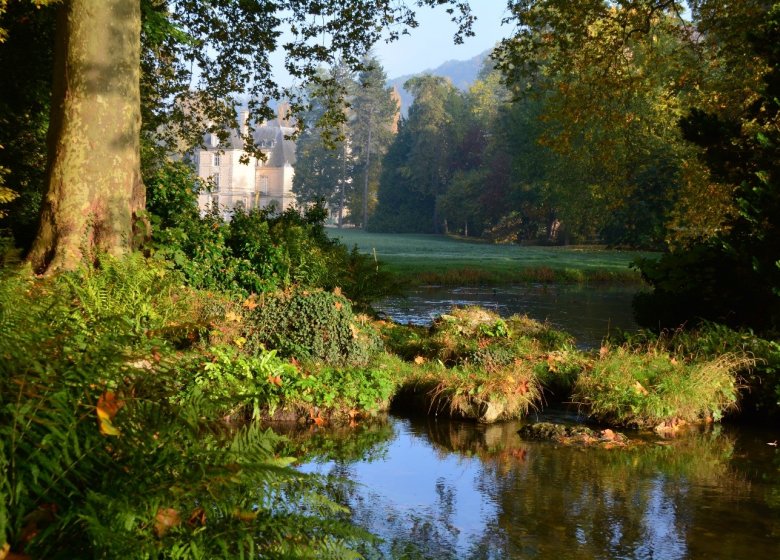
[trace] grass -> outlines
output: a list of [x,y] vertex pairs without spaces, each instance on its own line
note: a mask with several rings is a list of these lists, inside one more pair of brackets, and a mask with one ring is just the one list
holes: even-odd
[[633,351],[622,346],[614,349],[603,347],[599,358],[577,378],[574,388],[574,398],[585,405],[590,416],[601,421],[619,425],[655,429],[662,432],[671,431],[685,424],[720,420],[725,413],[737,407],[739,385],[734,374],[754,361],[744,355],[724,354],[715,358],[688,362],[653,346]]
[[629,267],[630,263],[639,257],[653,257],[653,253],[634,251],[617,251],[595,246],[578,246],[556,247],[501,245],[477,241],[466,241],[442,235],[396,234],[373,234],[354,229],[331,230],[327,233],[350,247],[356,245],[360,251],[374,255],[392,271],[411,283],[455,285],[474,284],[499,284],[529,282],[616,282],[623,283],[640,282],[639,273]]

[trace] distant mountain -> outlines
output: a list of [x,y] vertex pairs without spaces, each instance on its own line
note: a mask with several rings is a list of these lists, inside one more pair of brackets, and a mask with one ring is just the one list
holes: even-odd
[[413,100],[412,95],[403,88],[403,84],[409,79],[415,76],[427,74],[449,78],[456,87],[462,90],[467,90],[476,79],[478,74],[489,54],[490,50],[484,52],[468,60],[462,61],[452,60],[445,62],[436,68],[424,71],[417,74],[409,74],[388,80],[388,85],[397,87],[401,97],[401,113],[406,116],[409,107]]

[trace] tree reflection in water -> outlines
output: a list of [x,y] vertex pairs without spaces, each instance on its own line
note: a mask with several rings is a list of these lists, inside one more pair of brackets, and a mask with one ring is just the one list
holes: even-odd
[[517,434],[518,423],[484,426],[427,419],[416,421],[390,417],[391,435],[381,444],[382,454],[369,453],[369,459],[345,458],[306,465],[304,470],[348,478],[333,493],[352,509],[352,520],[384,539],[384,543],[364,552],[368,558],[583,558],[736,558],[749,553],[752,559],[776,558],[780,547],[780,454],[749,434],[723,433],[717,429],[663,442],[649,440],[635,449],[583,449],[521,440]]

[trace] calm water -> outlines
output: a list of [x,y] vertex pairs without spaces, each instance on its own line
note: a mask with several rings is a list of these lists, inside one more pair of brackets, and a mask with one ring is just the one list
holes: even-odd
[[614,559],[749,558],[753,560],[780,558],[780,450],[767,444],[780,434],[722,427],[668,441],[649,440],[636,449],[583,449],[523,441],[517,436],[518,422],[487,426],[430,419],[392,418],[371,426],[360,426],[335,434],[319,433],[314,436],[328,439],[329,455],[302,466],[304,471],[338,477],[331,487],[338,499],[351,508],[353,520],[385,540],[367,553],[368,557],[453,559],[476,558]]
[[453,306],[478,305],[495,311],[503,316],[521,313],[541,321],[548,321],[556,327],[573,335],[580,347],[597,347],[610,329],[633,330],[638,329],[631,311],[631,301],[637,288],[620,286],[546,285],[539,284],[502,287],[461,287],[453,288],[431,287],[419,287],[409,292],[405,298],[398,297],[388,298],[373,305],[399,323],[429,324],[435,316],[448,312]]

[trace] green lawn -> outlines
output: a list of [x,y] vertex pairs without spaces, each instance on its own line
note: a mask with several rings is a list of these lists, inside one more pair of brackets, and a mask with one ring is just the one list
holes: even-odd
[[441,235],[399,234],[375,234],[353,229],[328,229],[328,233],[350,247],[357,245],[360,251],[371,254],[375,251],[378,259],[386,264],[388,268],[409,280],[424,283],[462,284],[475,283],[502,283],[532,281],[584,282],[593,281],[639,282],[639,275],[628,265],[638,257],[653,257],[654,253],[634,251],[620,251],[591,246],[548,247],[536,246],[500,245],[475,241],[466,241]]

